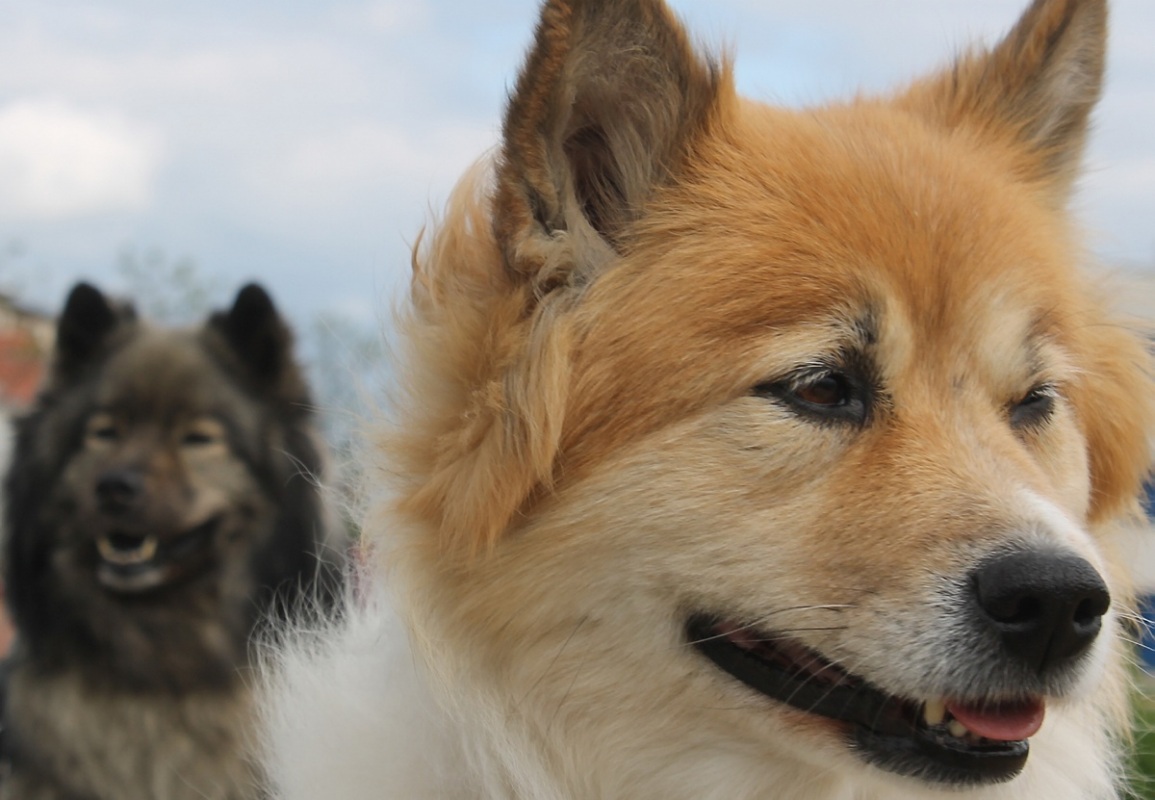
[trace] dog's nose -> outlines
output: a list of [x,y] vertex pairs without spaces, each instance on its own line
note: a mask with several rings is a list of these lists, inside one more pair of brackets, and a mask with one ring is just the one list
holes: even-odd
[[1036,672],[1041,674],[1080,654],[1088,648],[1100,630],[1102,618],[1111,603],[1108,589],[1097,571],[1085,560],[1075,555],[1051,550],[1032,550],[1003,555],[984,564],[974,573],[974,588],[983,620],[998,634],[1007,652]]
[[117,514],[126,512],[133,506],[142,493],[143,483],[140,475],[137,471],[129,469],[119,469],[108,471],[100,476],[96,484],[95,490],[102,511],[111,514]]

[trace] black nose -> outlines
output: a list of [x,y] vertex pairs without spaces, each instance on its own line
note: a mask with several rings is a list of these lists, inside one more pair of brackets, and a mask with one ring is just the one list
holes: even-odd
[[132,508],[142,494],[143,484],[141,476],[138,471],[130,469],[115,469],[104,473],[98,479],[95,489],[101,510],[109,514],[121,514]]
[[1106,585],[1095,569],[1085,560],[1072,554],[1048,550],[1035,550],[1004,555],[985,563],[974,573],[974,589],[983,619],[1000,637],[1007,652],[1040,675],[1088,649],[1100,630],[1102,618],[1111,603]]

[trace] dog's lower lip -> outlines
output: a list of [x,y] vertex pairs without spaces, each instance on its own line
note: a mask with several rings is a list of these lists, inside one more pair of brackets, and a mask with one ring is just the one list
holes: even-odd
[[[686,623],[688,641],[718,668],[767,697],[802,711],[843,724],[851,748],[868,762],[883,769],[933,783],[964,786],[994,783],[1012,779],[1022,770],[1030,751],[1027,739],[993,740],[970,733],[944,706],[938,724],[928,724],[926,717],[931,715],[920,702],[889,695],[820,656],[797,641],[724,620],[714,615],[696,614]],[[1022,718],[1006,730],[1037,730],[1037,725],[1023,721],[1033,713],[1041,723],[1042,703],[1036,699],[1007,705],[1008,715],[1019,714]],[[956,709],[978,709],[958,702],[948,705]]]

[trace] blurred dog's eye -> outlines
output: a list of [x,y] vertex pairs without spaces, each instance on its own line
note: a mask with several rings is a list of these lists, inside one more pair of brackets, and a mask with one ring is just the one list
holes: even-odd
[[86,424],[85,435],[90,441],[106,443],[115,441],[119,438],[120,432],[116,423],[110,415],[101,413],[93,416]]
[[1047,383],[1033,388],[1020,400],[1010,408],[1010,423],[1016,430],[1041,426],[1048,422],[1053,414],[1057,395],[1056,389]]
[[845,373],[832,370],[825,370],[817,372],[811,371],[779,381],[766,383],[755,387],[756,394],[773,398],[785,404],[792,410],[822,421],[852,422],[859,425],[866,421],[868,409],[868,393],[861,383]]
[[225,431],[220,422],[214,419],[205,418],[198,420],[186,430],[181,441],[182,445],[192,447],[203,447],[222,443],[225,439]]

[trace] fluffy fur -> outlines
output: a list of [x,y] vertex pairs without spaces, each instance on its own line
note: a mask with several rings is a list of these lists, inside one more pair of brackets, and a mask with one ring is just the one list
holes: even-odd
[[333,593],[340,553],[326,550],[327,524],[318,484],[321,463],[305,386],[292,358],[290,334],[263,289],[248,285],[233,305],[194,330],[162,330],[140,323],[130,308],[113,304],[89,284],[74,288],[60,317],[52,372],[31,413],[17,422],[17,440],[6,488],[5,578],[18,641],[9,662],[3,723],[6,768],[0,795],[23,800],[237,800],[259,797],[260,774],[248,753],[252,714],[248,672],[250,635],[272,608],[293,609],[302,595],[311,599]]
[[[897,93],[793,112],[737,97],[728,67],[701,58],[660,0],[548,0],[506,116],[501,156],[462,183],[444,220],[415,255],[411,300],[399,319],[406,347],[398,375],[404,391],[378,441],[367,534],[376,544],[367,579],[386,588],[350,608],[350,620],[278,654],[268,704],[270,760],[281,797],[660,798],[1103,800],[1117,796],[1127,717],[1123,620],[1128,614],[1126,571],[1110,557],[1111,528],[1131,515],[1147,465],[1152,392],[1142,343],[1112,319],[1083,271],[1078,232],[1066,208],[1102,76],[1107,13],[1105,0],[1036,0],[1005,40]],[[913,706],[940,698],[987,709],[1030,698],[1047,709],[1021,772],[946,785],[937,772],[873,762],[854,726],[756,691],[706,658],[686,622],[704,614],[748,654],[776,643]],[[1024,671],[992,632],[977,597],[989,564],[1019,552],[1059,554],[1111,589],[1100,635],[1071,657]]]

